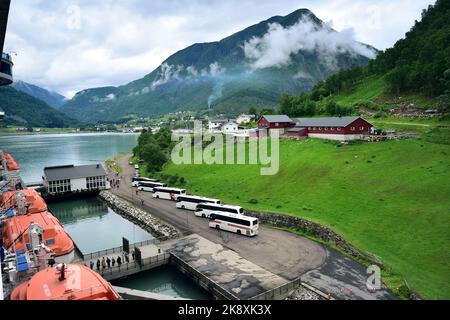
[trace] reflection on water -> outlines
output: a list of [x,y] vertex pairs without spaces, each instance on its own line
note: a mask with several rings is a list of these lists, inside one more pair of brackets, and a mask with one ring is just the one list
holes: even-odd
[[153,239],[152,235],[117,214],[100,200],[94,197],[78,200],[71,200],[62,202],[50,203],[49,207],[53,214],[58,218],[77,245],[81,252],[85,254],[122,246],[122,237],[126,238],[132,243]]
[[51,204],[51,208],[56,208],[57,212],[53,212],[65,226],[71,225],[84,220],[89,219],[96,218],[100,218],[108,214],[108,206],[102,201],[95,201],[91,198],[87,198],[80,201],[70,201],[69,205],[68,202],[64,200],[64,204],[60,202]]
[[113,285],[143,291],[151,292],[179,298],[186,298],[196,300],[209,300],[212,298],[209,293],[205,291],[194,283],[193,280],[181,273],[176,267],[168,265],[148,271],[144,272],[113,282]]

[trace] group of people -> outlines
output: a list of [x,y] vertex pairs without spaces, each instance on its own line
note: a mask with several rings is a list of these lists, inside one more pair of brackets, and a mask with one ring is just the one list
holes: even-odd
[[118,179],[109,179],[108,177],[108,180],[110,184],[111,188],[118,189],[120,188],[121,179],[120,178]]
[[[118,256],[117,258],[112,257],[112,260],[108,257],[103,257],[101,261],[99,258],[95,264],[93,261],[90,261],[90,266],[91,270],[94,270],[94,266],[95,267],[97,271],[103,271],[106,269],[114,268],[116,265],[120,268],[122,264],[130,262],[130,258],[128,253],[127,252],[123,252],[122,256]],[[135,253],[133,250],[132,255],[133,262],[135,259]]]

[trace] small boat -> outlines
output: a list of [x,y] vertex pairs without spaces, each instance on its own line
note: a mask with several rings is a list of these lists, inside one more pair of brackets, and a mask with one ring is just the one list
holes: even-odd
[[5,213],[7,216],[9,218],[16,215],[33,214],[41,212],[48,211],[47,205],[45,201],[42,197],[40,193],[33,189],[28,189],[24,190],[5,192],[1,195],[0,200],[0,213]]
[[38,224],[43,230],[43,235],[42,242],[54,252],[55,256],[55,261],[58,263],[70,263],[74,260],[75,254],[75,247],[71,238],[65,230],[58,219],[53,216],[50,212],[45,211],[40,213],[17,216],[14,216],[4,222],[2,231],[3,245],[6,252],[16,252],[20,250],[27,250],[27,246],[30,246],[30,238],[28,231],[32,224]]
[[83,265],[73,264],[61,264],[55,267],[49,268],[37,273],[28,281],[23,283],[14,289],[11,295],[11,300],[105,300],[120,300],[120,296],[115,291],[110,284],[94,271]]

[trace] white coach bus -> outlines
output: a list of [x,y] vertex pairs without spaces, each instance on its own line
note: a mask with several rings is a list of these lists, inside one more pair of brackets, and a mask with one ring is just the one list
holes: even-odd
[[153,198],[160,199],[162,199],[176,201],[179,196],[183,196],[186,195],[186,191],[183,189],[170,188],[162,187],[155,187],[154,190]]
[[180,209],[184,209],[194,211],[196,210],[198,205],[202,203],[215,204],[221,204],[221,201],[217,199],[213,199],[195,196],[180,196],[179,198],[178,196],[176,207]]
[[159,180],[155,179],[140,177],[133,177],[132,180],[132,186],[134,187],[138,187],[140,182],[160,182]]
[[154,192],[154,189],[158,187],[166,187],[166,184],[158,182],[139,182],[138,185],[138,190],[143,191],[150,192]]
[[210,227],[218,230],[222,230],[239,234],[240,235],[244,235],[249,237],[253,237],[257,235],[259,231],[259,220],[256,218],[244,216],[244,215],[228,213],[219,212],[215,212],[210,215],[210,221],[209,225]]
[[220,204],[216,204],[200,203],[202,204],[198,204],[196,210],[195,215],[199,217],[208,218],[209,218],[212,213],[218,212],[222,212],[236,214],[243,214],[245,210],[241,207],[237,206],[224,205]]

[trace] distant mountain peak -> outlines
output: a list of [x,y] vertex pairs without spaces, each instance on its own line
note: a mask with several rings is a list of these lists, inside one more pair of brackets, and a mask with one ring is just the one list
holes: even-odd
[[44,102],[53,108],[58,109],[69,99],[60,94],[40,87],[26,82],[21,80],[16,80],[12,85],[12,87],[19,91],[23,92],[36,98]]
[[221,113],[235,114],[254,106],[258,108],[278,106],[280,97],[283,92],[294,93],[311,90],[315,84],[341,69],[356,65],[365,65],[374,53],[371,49],[357,42],[347,33],[341,34],[332,29],[307,9],[301,8],[285,16],[275,16],[251,26],[219,41],[206,43],[197,43],[177,52],[168,58],[157,68],[143,78],[119,87],[109,87],[83,90],[63,107],[62,111],[73,117],[86,121],[109,120],[117,120],[130,114],[146,116],[160,115],[176,111],[188,110],[192,111],[213,109]]

